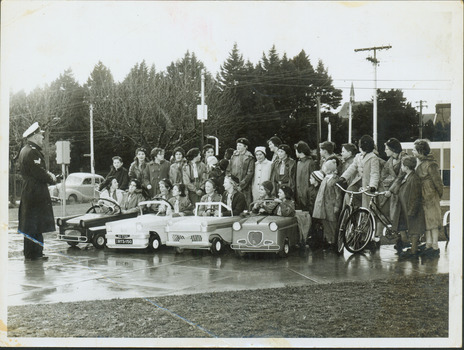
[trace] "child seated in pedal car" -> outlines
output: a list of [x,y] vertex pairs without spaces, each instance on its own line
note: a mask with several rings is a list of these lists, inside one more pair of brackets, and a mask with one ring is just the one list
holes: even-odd
[[335,156],[330,156],[323,165],[322,171],[326,174],[321,183],[314,206],[313,217],[321,220],[323,225],[324,238],[329,248],[333,248],[338,217],[342,202],[342,197],[341,190],[335,185],[339,179],[337,174],[337,170],[340,160]]
[[254,204],[252,209],[252,213],[256,214],[269,215],[273,213],[278,203],[274,201],[273,196],[272,198],[273,185],[271,181],[264,181],[259,187],[259,193],[260,195],[258,200]]
[[276,211],[276,215],[280,216],[289,217],[295,216],[295,205],[293,199],[293,192],[290,187],[286,185],[282,185],[278,192],[278,197],[274,201],[278,203],[278,206]]
[[402,180],[397,182],[392,186],[391,191],[398,195],[401,208],[397,227],[393,227],[395,230],[400,232],[402,243],[408,242],[408,235],[411,242],[411,249],[404,251],[398,246],[398,252],[401,258],[412,258],[417,256],[418,250],[419,237],[425,230],[425,218],[422,203],[422,190],[420,178],[415,172],[415,168],[417,164],[417,158],[409,156],[402,158],[401,171],[406,174]]

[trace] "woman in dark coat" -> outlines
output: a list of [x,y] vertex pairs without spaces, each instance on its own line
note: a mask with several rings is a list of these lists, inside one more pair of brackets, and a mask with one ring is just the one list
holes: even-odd
[[52,205],[48,185],[56,182],[55,176],[46,170],[45,159],[42,152],[43,136],[42,132],[38,123],[35,123],[23,133],[23,137],[27,138],[27,143],[22,149],[19,155],[19,159],[20,171],[23,179],[23,183],[18,217],[19,221],[18,232],[24,235],[24,255],[26,260],[47,260],[48,258],[43,255],[43,233],[48,232],[55,231],[55,223]]
[[418,164],[416,168],[416,173],[421,180],[422,186],[423,206],[425,218],[426,230],[426,249],[422,254],[434,256],[438,256],[440,252],[438,246],[438,240],[439,230],[442,225],[442,217],[440,204],[440,200],[443,194],[443,184],[440,173],[439,167],[434,158],[430,153],[430,146],[426,140],[416,140],[414,144],[413,154],[418,158]]
[[294,159],[290,158],[291,152],[291,148],[285,144],[281,144],[278,148],[277,152],[278,158],[272,165],[271,176],[271,180],[273,183],[274,190],[273,194],[277,196],[278,191],[282,185],[288,185],[295,193],[296,163]]

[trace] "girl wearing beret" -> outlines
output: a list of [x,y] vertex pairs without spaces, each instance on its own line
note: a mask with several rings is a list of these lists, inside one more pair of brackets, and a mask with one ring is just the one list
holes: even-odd
[[278,196],[275,200],[278,204],[277,213],[275,213],[279,216],[290,217],[295,216],[295,205],[293,199],[293,192],[290,187],[286,185],[282,185],[278,192]]
[[311,151],[307,143],[300,140],[295,146],[296,155],[298,159],[296,167],[296,208],[304,210],[308,210],[310,203],[309,204],[310,196],[310,180],[309,182],[310,174],[316,169],[316,165],[311,156]]
[[259,193],[260,193],[259,197],[255,202],[251,211],[256,214],[268,214],[268,215],[272,214],[277,204],[273,199],[272,195],[273,187],[272,182],[268,181],[264,181],[259,187]]

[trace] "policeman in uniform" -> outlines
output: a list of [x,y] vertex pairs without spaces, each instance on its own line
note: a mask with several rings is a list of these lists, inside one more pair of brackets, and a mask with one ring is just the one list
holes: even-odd
[[23,180],[23,184],[19,209],[19,223],[18,232],[24,235],[24,254],[26,261],[43,260],[48,260],[48,257],[43,255],[43,237],[42,233],[46,232],[55,231],[55,223],[51,200],[48,188],[48,184],[52,184],[56,183],[56,177],[46,169],[44,157],[42,150],[44,135],[39,125],[36,121],[23,133],[23,137],[27,140],[27,144],[22,148],[19,157],[20,170]]

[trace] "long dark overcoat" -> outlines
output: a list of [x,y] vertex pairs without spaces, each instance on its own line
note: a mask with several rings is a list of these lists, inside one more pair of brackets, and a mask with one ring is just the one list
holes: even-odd
[[29,141],[22,149],[19,156],[20,171],[23,179],[23,183],[18,217],[19,221],[18,230],[29,235],[33,235],[41,233],[55,231],[55,224],[52,204],[48,188],[48,184],[53,184],[53,180],[46,169],[44,156],[39,146]]
[[[402,180],[399,190],[398,197],[399,198],[400,208],[403,212],[407,222],[408,230],[409,234],[414,235],[420,235],[424,233],[425,229],[425,222],[422,199],[422,190],[421,181],[415,172],[412,172]],[[398,229],[398,219],[393,225],[394,229]]]

